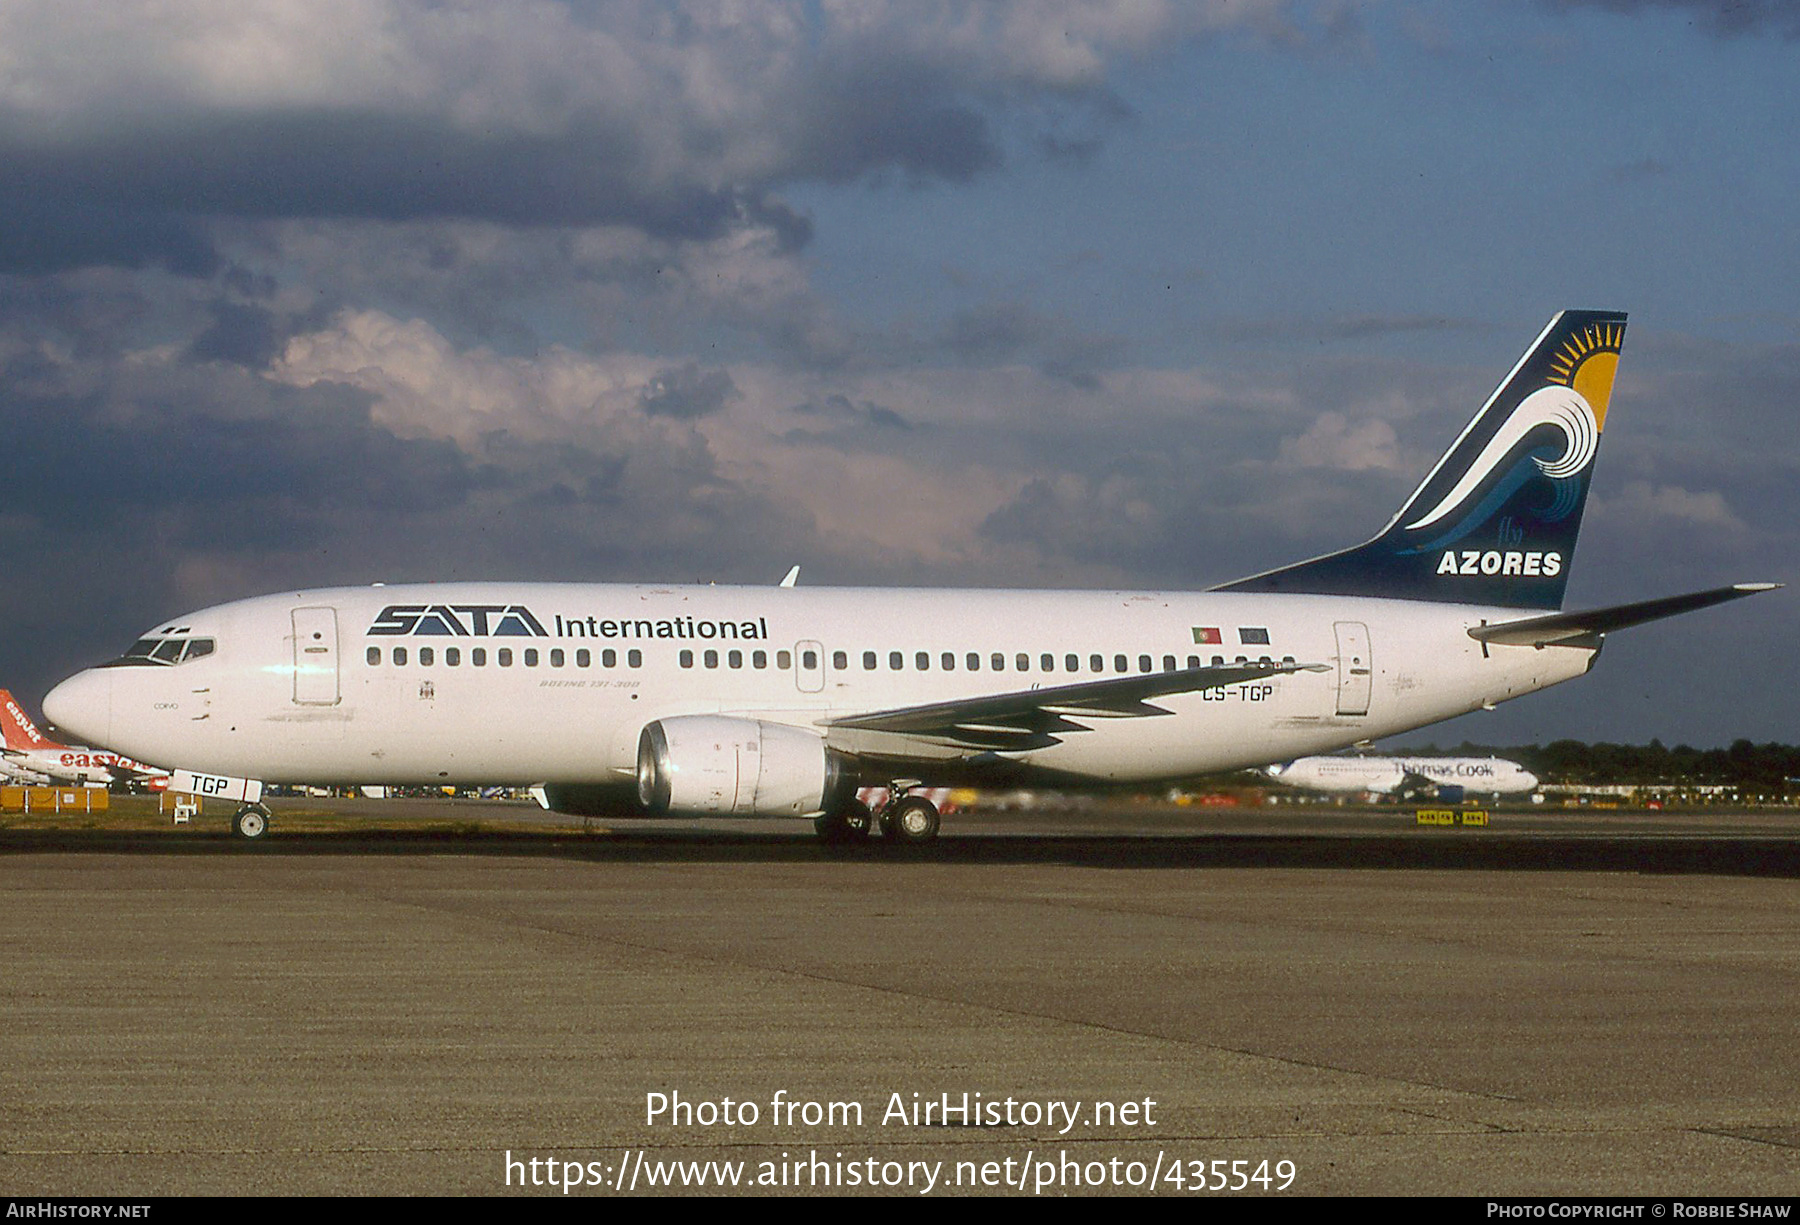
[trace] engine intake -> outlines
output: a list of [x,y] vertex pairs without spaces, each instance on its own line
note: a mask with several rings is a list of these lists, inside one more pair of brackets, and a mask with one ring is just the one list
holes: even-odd
[[826,746],[822,736],[804,729],[729,716],[683,716],[653,721],[640,734],[637,763],[638,799],[648,812],[764,816],[810,817],[831,811],[849,799],[857,783],[851,760]]

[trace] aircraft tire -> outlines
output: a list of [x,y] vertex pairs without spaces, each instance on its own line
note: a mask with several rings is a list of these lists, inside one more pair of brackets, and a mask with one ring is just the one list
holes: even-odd
[[823,841],[835,843],[846,843],[859,841],[867,837],[871,824],[871,812],[867,805],[858,800],[854,800],[834,812],[822,815],[814,820],[815,831]]
[[267,833],[269,813],[259,805],[245,805],[238,810],[232,819],[232,828],[235,835],[240,838],[252,841],[260,839]]
[[940,825],[940,812],[930,801],[918,796],[906,796],[890,805],[884,812],[882,822],[883,830],[887,837],[902,845],[919,845],[930,842],[937,836]]

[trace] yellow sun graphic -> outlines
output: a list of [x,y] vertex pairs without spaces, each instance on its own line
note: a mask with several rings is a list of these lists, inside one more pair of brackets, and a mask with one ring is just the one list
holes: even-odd
[[1625,329],[1618,323],[1593,323],[1568,337],[1558,349],[1551,362],[1550,381],[1572,387],[1585,399],[1593,411],[1597,425],[1603,429]]

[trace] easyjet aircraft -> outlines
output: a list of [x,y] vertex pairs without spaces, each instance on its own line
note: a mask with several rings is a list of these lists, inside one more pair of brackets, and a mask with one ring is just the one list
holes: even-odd
[[133,754],[182,766],[173,785],[241,799],[237,831],[253,837],[265,829],[261,781],[536,784],[559,811],[614,815],[713,814],[814,819],[823,834],[854,837],[872,824],[858,787],[885,787],[877,824],[901,841],[934,837],[939,815],[917,785],[1133,785],[1335,750],[1503,702],[1586,673],[1608,632],[1774,587],[1742,585],[1584,612],[1559,612],[1626,325],[1623,314],[1567,310],[1554,318],[1386,528],[1365,545],[1200,592],[841,589],[482,582],[286,592],[222,605],[161,622],[123,656],[56,686],[43,705],[57,724]]
[[5,770],[22,782],[78,785],[124,783],[154,788],[167,783],[169,772],[134,761],[108,750],[59,743],[41,732],[8,690],[0,690],[0,731],[4,747],[0,749]]

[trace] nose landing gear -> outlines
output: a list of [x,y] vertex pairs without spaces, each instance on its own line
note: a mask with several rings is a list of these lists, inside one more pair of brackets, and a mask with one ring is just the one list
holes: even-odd
[[239,808],[232,818],[232,829],[235,835],[242,839],[255,841],[262,838],[266,833],[271,814],[268,809],[259,803],[249,803]]

